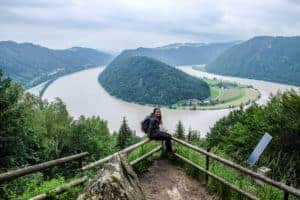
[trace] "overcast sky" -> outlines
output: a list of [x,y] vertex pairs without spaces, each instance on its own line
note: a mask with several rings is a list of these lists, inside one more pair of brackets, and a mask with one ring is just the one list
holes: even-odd
[[178,42],[210,42],[240,40],[245,40],[257,35],[280,35],[287,36],[300,35],[300,0],[199,0],[74,0],[0,0],[0,40],[12,40],[20,42],[32,42],[52,48],[67,48],[73,46],[80,46],[117,51],[124,49],[140,47],[153,47]]

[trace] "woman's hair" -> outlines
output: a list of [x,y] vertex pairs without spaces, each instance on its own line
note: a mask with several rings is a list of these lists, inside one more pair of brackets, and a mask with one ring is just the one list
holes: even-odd
[[[155,107],[153,110],[152,115],[155,115],[156,110],[160,110],[160,108],[159,107]],[[159,124],[162,124],[162,115],[158,116],[160,117],[157,117],[159,121]]]

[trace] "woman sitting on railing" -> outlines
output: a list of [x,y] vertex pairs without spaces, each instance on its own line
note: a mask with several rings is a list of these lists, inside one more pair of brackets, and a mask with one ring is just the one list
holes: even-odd
[[172,136],[168,133],[164,132],[160,130],[160,126],[162,123],[162,117],[160,108],[154,108],[154,109],[150,116],[149,117],[149,124],[147,132],[148,136],[150,139],[159,140],[165,141],[166,147],[166,151],[169,153],[174,153],[175,150],[172,150],[171,138]]

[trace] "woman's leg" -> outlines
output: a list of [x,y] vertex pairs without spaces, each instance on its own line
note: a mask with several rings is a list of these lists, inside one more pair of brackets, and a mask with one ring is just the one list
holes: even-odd
[[171,135],[165,132],[160,131],[152,134],[151,133],[150,139],[161,140],[167,141],[166,142],[166,149],[168,152],[172,152],[171,136]]

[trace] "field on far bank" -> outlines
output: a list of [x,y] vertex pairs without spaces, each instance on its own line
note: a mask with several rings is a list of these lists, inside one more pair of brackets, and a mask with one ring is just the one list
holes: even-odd
[[247,105],[251,103],[256,101],[260,96],[260,94],[256,89],[244,87],[239,88],[225,89],[219,91],[220,93],[216,99],[215,97],[215,103],[210,105],[201,105],[198,103],[193,103],[184,105],[184,104],[179,103],[172,105],[173,110],[174,109],[180,109],[201,110],[208,110],[232,108],[237,107],[241,105]]
[[[194,99],[181,101],[174,104],[169,108],[176,109],[202,110],[208,110],[232,108],[237,107],[241,105],[247,105],[255,101],[261,97],[259,91],[251,86],[238,84],[234,82],[223,81],[216,79],[203,78],[204,81],[206,81],[210,88],[210,93],[211,93],[210,97],[206,99],[201,101]],[[205,65],[197,65],[192,67],[193,69],[203,71],[205,71]]]

